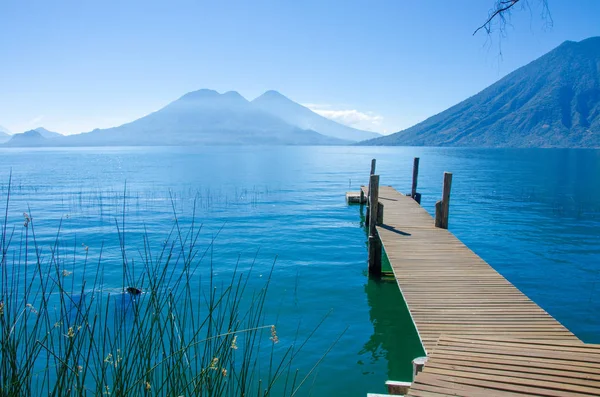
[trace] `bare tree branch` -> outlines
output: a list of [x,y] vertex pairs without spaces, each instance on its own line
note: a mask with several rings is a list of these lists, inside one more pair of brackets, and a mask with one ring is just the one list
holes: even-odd
[[[495,26],[497,26],[498,30],[502,33],[510,17],[513,8],[518,4],[522,5],[523,9],[530,8],[528,0],[496,0],[494,6],[490,9],[488,17],[486,21],[474,31],[473,35],[477,34],[479,31],[484,30],[489,36],[491,33]],[[547,0],[540,0],[542,11],[542,18],[550,21],[550,25],[552,24],[549,10]],[[496,25],[497,21],[499,25]]]
[[479,27],[474,31],[473,35],[477,34],[480,30],[484,29],[489,35],[491,32],[492,23],[497,16],[504,21],[505,19],[505,13],[507,12],[514,6],[522,0],[497,0],[495,6],[491,9],[487,21]]

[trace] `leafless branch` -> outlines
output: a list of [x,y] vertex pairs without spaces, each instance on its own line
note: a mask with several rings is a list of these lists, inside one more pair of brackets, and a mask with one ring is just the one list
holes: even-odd
[[[483,30],[490,36],[495,25],[502,34],[513,9],[517,4],[521,4],[524,9],[530,8],[528,0],[496,0],[494,6],[490,9],[487,20],[474,31],[473,35],[477,34],[479,31]],[[548,7],[547,0],[540,0],[542,11],[542,18],[547,21],[550,26],[552,25],[552,21]],[[498,25],[495,24],[498,20]]]

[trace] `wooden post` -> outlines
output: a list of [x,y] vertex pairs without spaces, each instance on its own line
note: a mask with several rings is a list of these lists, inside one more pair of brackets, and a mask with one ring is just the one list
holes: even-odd
[[421,193],[418,193],[418,191],[415,195],[414,200],[419,204],[421,204]]
[[378,205],[379,185],[379,175],[372,175],[370,178],[369,201],[369,215],[370,219],[369,224],[369,236],[376,236],[376,226]]
[[418,177],[419,163],[419,158],[415,156],[413,163],[413,171],[412,182],[411,197],[416,200],[417,188]]
[[370,175],[369,184],[367,192],[367,203],[368,207],[370,205],[369,201],[368,201],[370,197],[371,181],[371,177],[375,174],[376,164],[376,159],[372,159],[371,164]]
[[378,199],[379,191],[379,175],[372,175],[370,178],[369,201],[369,210],[368,259],[368,266],[370,274],[378,275],[381,274],[381,243],[376,229],[376,225],[378,217],[378,213],[379,203]]
[[384,206],[384,204],[379,202],[378,205],[377,215],[377,219],[376,224],[379,225],[383,224]]
[[427,361],[427,357],[417,357],[412,361],[413,367],[413,381],[417,374],[423,370],[424,366]]
[[381,242],[378,235],[373,236],[369,236],[368,240],[369,258],[369,264],[368,266],[369,274],[373,275],[380,276],[382,272],[381,264],[382,260],[382,247]]
[[436,203],[436,209],[435,226],[441,228],[448,229],[449,207],[450,199],[450,195],[452,180],[452,173],[444,172],[442,199]]
[[375,265],[373,269],[372,270],[372,274],[380,276],[382,273],[382,243],[378,235],[378,234],[374,237],[376,237],[375,256]]
[[435,227],[441,228],[442,222],[442,203],[441,201],[437,201],[435,205]]
[[388,394],[391,396],[396,395],[403,396],[409,393],[409,390],[412,384],[413,383],[409,382],[393,381],[389,380],[385,382],[385,384],[388,390]]

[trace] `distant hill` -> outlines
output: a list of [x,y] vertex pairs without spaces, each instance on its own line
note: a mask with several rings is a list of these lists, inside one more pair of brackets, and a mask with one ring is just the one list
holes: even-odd
[[253,105],[266,112],[283,120],[292,125],[302,129],[314,130],[324,135],[355,142],[373,138],[380,137],[380,134],[372,132],[360,130],[340,124],[334,121],[324,117],[293,101],[276,91],[268,91],[252,101]]
[[25,132],[12,135],[9,141],[4,144],[6,146],[19,146],[17,147],[26,146],[47,146],[48,140],[41,135],[38,131],[34,130],[30,130]]
[[464,146],[483,147],[600,147],[600,36],[577,42],[567,41],[545,55],[511,73],[494,84],[472,97],[412,127],[394,134],[360,143],[364,145]]
[[161,109],[137,120],[117,127],[102,130],[98,129],[88,133],[67,136],[52,141],[53,145],[174,145],[192,145],[205,144],[228,145],[246,144],[319,145],[342,144],[347,142],[323,135],[309,129],[303,129],[289,124],[281,119],[259,109],[236,92],[228,92],[221,94],[215,91],[203,89],[185,95]]
[[43,137],[47,139],[52,139],[57,138],[65,136],[61,134],[56,132],[50,131],[42,127],[40,127],[33,130],[36,131]]

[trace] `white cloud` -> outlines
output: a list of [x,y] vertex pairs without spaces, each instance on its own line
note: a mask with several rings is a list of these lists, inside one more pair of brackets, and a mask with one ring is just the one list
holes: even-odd
[[320,115],[340,123],[348,126],[365,130],[377,131],[381,132],[382,127],[383,117],[373,112],[364,112],[354,109],[340,109],[328,104],[313,104],[309,103],[303,105]]

